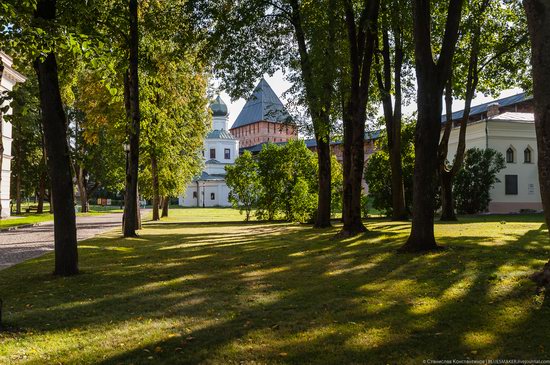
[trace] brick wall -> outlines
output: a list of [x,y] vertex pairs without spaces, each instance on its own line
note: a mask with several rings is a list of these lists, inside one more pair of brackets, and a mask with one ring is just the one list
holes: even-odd
[[297,136],[297,131],[294,126],[264,121],[260,121],[255,123],[236,128],[229,129],[234,137],[238,139],[240,147],[247,147],[266,142],[285,142]]

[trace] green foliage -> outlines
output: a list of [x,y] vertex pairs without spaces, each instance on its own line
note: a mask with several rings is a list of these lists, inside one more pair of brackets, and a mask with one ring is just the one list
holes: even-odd
[[489,193],[495,183],[500,182],[496,175],[505,167],[504,158],[500,152],[492,149],[484,149],[472,148],[466,151],[465,157],[462,169],[458,172],[453,185],[453,191],[456,202],[456,208],[459,214],[471,214],[486,211],[491,200]]
[[282,146],[275,144],[266,144],[258,155],[258,161],[259,181],[261,186],[256,215],[260,219],[272,220],[282,216],[289,221],[305,222],[311,220],[316,209],[317,193],[317,167],[316,156],[308,150],[303,141],[299,140],[292,140]]
[[342,211],[343,195],[343,167],[338,161],[335,155],[331,155],[331,213],[334,218],[335,214]]
[[[392,212],[391,166],[387,143],[387,134],[383,134],[382,138],[377,143],[377,151],[370,156],[366,164],[364,175],[368,188],[368,195],[372,203],[372,207],[382,212],[387,216],[391,216]],[[410,211],[412,207],[412,190],[414,163],[414,137],[415,123],[404,123],[402,130],[402,136],[401,153],[406,206]]]
[[257,204],[260,192],[260,185],[258,179],[258,164],[249,151],[245,151],[241,156],[237,158],[234,165],[229,165],[225,167],[227,173],[226,178],[226,183],[230,189],[229,200],[234,208],[238,208],[242,214],[243,210],[246,214],[246,221],[249,221],[251,211]]

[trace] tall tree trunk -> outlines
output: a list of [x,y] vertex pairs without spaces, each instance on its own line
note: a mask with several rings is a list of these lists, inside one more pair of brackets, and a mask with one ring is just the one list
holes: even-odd
[[[478,83],[478,61],[481,26],[478,22],[473,30],[468,66],[467,78],[466,82],[465,105],[461,121],[458,140],[457,151],[453,163],[449,167],[447,163],[448,145],[451,132],[453,127],[452,112],[452,93],[453,87],[452,72],[447,82],[445,98],[446,110],[446,122],[445,129],[438,148],[439,170],[439,178],[441,190],[442,213],[440,221],[457,221],[454,205],[454,200],[452,188],[454,178],[461,168],[464,158],[466,147],[466,133],[471,109],[471,105]],[[478,17],[481,17],[489,5],[490,0],[485,0],[480,6]]]
[[46,181],[47,177],[45,171],[44,171],[40,173],[39,183],[38,196],[37,213],[39,214],[43,213],[44,200],[46,191]]
[[138,69],[138,48],[139,44],[138,23],[138,5],[137,0],[129,0],[129,7],[130,33],[130,45],[129,69],[126,78],[127,102],[126,104],[129,109],[130,123],[128,132],[130,149],[129,156],[129,166],[126,172],[126,181],[124,219],[124,226],[123,233],[124,237],[133,237],[137,236],[136,231],[140,225],[140,217],[138,199],[139,140],[140,134],[139,86]]
[[408,215],[405,200],[402,163],[401,155],[402,103],[402,90],[401,86],[402,68],[404,55],[403,50],[402,30],[397,26],[393,26],[394,42],[394,60],[393,64],[394,72],[394,83],[393,87],[395,94],[395,107],[392,104],[391,92],[392,88],[390,44],[389,29],[388,25],[384,24],[382,32],[382,42],[383,44],[381,52],[383,59],[383,73],[377,72],[377,81],[382,97],[382,101],[387,134],[388,134],[388,145],[391,173],[392,203],[392,220],[396,221],[408,219]]
[[416,252],[432,250],[437,248],[434,233],[434,207],[436,174],[438,166],[438,149],[441,127],[442,96],[444,87],[451,74],[453,56],[455,51],[463,4],[463,0],[450,0],[448,7],[444,36],[439,57],[436,63],[433,58],[433,49],[431,31],[431,1],[421,0],[413,0],[413,7],[415,55],[417,81],[418,85],[417,96],[418,115],[415,138],[415,155],[413,193],[413,209],[411,233],[406,243],[401,249],[405,251]]
[[344,131],[344,149],[343,153],[344,165],[343,204],[343,227],[338,236],[343,237],[354,236],[367,230],[362,221],[361,206],[362,183],[364,166],[364,152],[366,109],[368,102],[370,83],[371,69],[374,53],[374,47],[377,34],[378,16],[380,4],[379,0],[364,1],[358,23],[356,19],[354,5],[351,0],[346,0],[344,3],[348,42],[350,46],[349,57],[350,74],[349,89],[346,95],[347,99],[343,117]]
[[80,200],[81,204],[81,212],[85,213],[89,212],[89,205],[88,200],[87,187],[88,183],[86,175],[87,175],[86,170],[81,166],[76,167],[77,180],[77,187],[79,191]]
[[[550,227],[550,5],[548,1],[536,0],[524,0],[523,3],[526,11],[532,51],[531,59],[533,78],[534,113],[538,152],[538,163],[540,190],[547,226]],[[532,276],[540,287],[550,287],[550,260],[541,272]]]
[[[52,188],[53,202],[55,206],[54,217],[55,266],[54,274],[64,276],[78,274],[78,261],[76,225],[70,155],[67,140],[67,122],[60,95],[57,64],[55,54],[49,53],[43,58],[37,58],[34,63],[39,83],[39,89],[43,128],[46,144],[48,169]],[[37,5],[35,17],[42,20],[51,21],[56,18],[56,0],[40,0]]]
[[168,217],[169,209],[170,198],[167,195],[165,198],[164,196],[162,207],[162,213],[161,217]]
[[318,203],[317,214],[314,227],[319,228],[326,228],[331,226],[330,220],[331,212],[331,201],[332,197],[331,184],[331,161],[330,142],[321,138],[317,138],[317,157],[319,170],[318,175]]
[[[329,0],[327,8],[329,23],[325,60],[326,72],[322,75],[314,75],[311,59],[304,30],[300,4],[298,0],[290,0],[292,11],[292,21],[299,50],[302,79],[304,83],[308,107],[313,123],[314,133],[317,145],[317,156],[319,169],[318,174],[318,204],[314,227],[319,228],[326,228],[331,226],[330,222],[332,198],[331,183],[330,131],[331,123],[330,114],[332,106],[334,78],[335,74],[333,64],[335,48],[335,41],[336,23],[334,14],[336,10],[336,0]],[[316,86],[322,84],[321,88]]]
[[151,153],[151,171],[152,175],[153,195],[153,216],[151,220],[156,221],[160,220],[159,209],[160,202],[159,189],[159,181],[157,161],[156,155],[153,150]]

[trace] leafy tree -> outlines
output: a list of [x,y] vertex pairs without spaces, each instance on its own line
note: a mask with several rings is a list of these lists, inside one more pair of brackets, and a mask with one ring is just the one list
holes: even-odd
[[[422,0],[413,0],[413,24],[416,76],[418,85],[417,96],[418,115],[415,138],[415,157],[413,195],[413,209],[411,233],[402,250],[416,252],[437,249],[434,233],[434,218],[435,176],[438,165],[436,158],[440,136],[442,103],[443,90],[452,70],[452,63],[457,41],[464,0],[451,0],[445,3]],[[433,13],[442,14],[444,28],[440,29],[439,22],[433,22]],[[434,56],[434,50],[439,51]]]
[[317,188],[316,179],[318,170],[314,154],[308,150],[303,141],[299,140],[292,140],[282,146],[271,143],[265,145],[257,157],[258,173],[258,180],[261,187],[256,214],[258,218],[272,220],[278,217],[282,217],[289,221],[307,222],[315,217],[315,201],[317,197]]
[[[521,12],[516,10],[518,4],[484,0],[468,1],[465,13],[465,20],[462,26],[462,36],[458,44],[459,51],[455,57],[452,75],[446,86],[446,98],[447,120],[438,151],[442,209],[441,220],[456,220],[452,190],[453,179],[460,169],[464,156],[466,141],[466,130],[470,113],[472,99],[478,89],[494,94],[504,89],[517,85],[523,81],[518,75],[525,74],[526,65],[524,61],[528,49],[526,39],[524,20]],[[448,143],[454,121],[452,119],[452,96],[453,92],[465,99],[465,107],[460,122],[460,128],[456,155],[452,164],[447,161]],[[525,53],[525,57],[520,56]]]
[[[541,195],[547,226],[550,227],[550,173],[550,146],[548,142],[550,138],[550,116],[548,112],[550,106],[550,4],[543,0],[524,0],[523,3],[527,17],[528,28],[531,42],[532,55],[531,59],[533,83],[533,92],[535,107],[535,125],[537,137],[539,178]],[[550,259],[542,271],[532,276],[539,287],[550,287]]]
[[407,89],[403,86],[412,79],[411,64],[412,53],[411,26],[412,20],[407,12],[400,11],[407,6],[407,1],[399,0],[382,1],[382,9],[377,53],[375,58],[377,66],[376,73],[376,79],[382,103],[387,136],[391,174],[392,207],[390,211],[393,220],[400,220],[407,219],[409,212],[406,205],[403,178],[403,167],[401,161],[401,141],[403,93]]
[[[393,216],[394,204],[393,195],[392,173],[390,156],[389,137],[387,133],[377,142],[378,150],[370,156],[365,168],[364,177],[368,187],[368,196],[374,208],[385,213],[388,216]],[[408,211],[412,211],[412,186],[414,162],[414,143],[413,145],[415,124],[413,123],[407,123],[403,129],[400,137],[401,143],[401,148],[400,155],[403,174],[403,189],[405,196],[405,206]]]
[[258,165],[252,155],[249,151],[245,151],[242,155],[237,158],[234,165],[229,165],[225,168],[227,173],[226,178],[226,183],[230,189],[229,200],[234,208],[238,208],[242,214],[243,210],[246,215],[245,221],[249,221],[252,209],[257,205],[261,187],[258,178]]
[[[319,170],[317,214],[315,220],[315,227],[330,227],[331,201],[331,178],[330,138],[338,106],[336,94],[339,65],[343,59],[338,51],[341,43],[337,41],[344,36],[344,28],[338,24],[338,14],[343,10],[337,0],[306,1],[298,0],[278,0],[272,1],[254,0],[232,3],[205,0],[195,2],[195,10],[199,20],[210,19],[213,34],[211,56],[215,60],[217,72],[223,81],[223,87],[227,88],[233,97],[239,97],[252,88],[252,82],[266,73],[271,73],[278,69],[288,71],[288,78],[295,84],[291,91],[295,96],[292,102],[298,107],[305,107],[307,111],[307,122],[302,123],[307,130],[312,132],[316,140]],[[298,123],[298,119],[291,122]]]
[[351,236],[367,231],[362,222],[361,211],[362,178],[364,167],[364,146],[366,115],[370,91],[372,66],[375,50],[375,44],[377,33],[380,0],[372,0],[364,1],[358,6],[351,0],[345,0],[344,5],[344,25],[347,30],[348,61],[342,81],[343,85],[342,94],[344,102],[343,115],[344,140],[343,165],[344,186],[343,193],[343,227],[338,236],[344,237]]
[[470,148],[465,154],[463,167],[457,174],[453,187],[456,200],[457,211],[462,214],[471,214],[486,211],[491,200],[489,193],[495,183],[500,182],[496,175],[506,166],[502,154],[492,149],[486,149]]
[[38,87],[37,78],[28,71],[28,78],[26,82],[17,86],[10,94],[12,110],[12,115],[6,117],[12,123],[12,135],[13,139],[12,150],[13,155],[11,189],[12,197],[16,202],[16,213],[21,214],[21,202],[23,197],[29,197],[37,193],[38,199],[37,212],[42,214],[44,201],[48,184],[48,179],[45,159],[40,110],[40,102],[38,98]]

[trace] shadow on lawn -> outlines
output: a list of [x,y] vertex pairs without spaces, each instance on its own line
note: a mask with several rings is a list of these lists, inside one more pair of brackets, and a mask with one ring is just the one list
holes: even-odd
[[[494,247],[479,245],[488,237],[468,236],[439,238],[449,248],[445,251],[421,256],[394,253],[406,237],[407,223],[378,223],[365,235],[341,241],[330,240],[336,230],[314,230],[291,224],[261,224],[239,227],[229,224],[218,224],[209,232],[198,231],[201,225],[185,225],[185,233],[176,232],[177,226],[150,225],[139,239],[125,240],[114,238],[87,241],[82,244],[83,275],[69,279],[44,279],[43,273],[30,274],[25,280],[34,294],[58,290],[56,294],[66,299],[62,304],[53,296],[50,306],[15,311],[14,320],[35,331],[57,331],[107,324],[114,326],[143,317],[159,321],[169,319],[176,321],[176,327],[171,329],[183,336],[146,344],[104,360],[103,364],[138,363],[150,356],[152,348],[162,349],[152,355],[157,363],[198,363],[204,361],[233,361],[237,359],[292,363],[368,363],[393,362],[402,363],[404,359],[464,358],[472,355],[471,337],[488,337],[476,350],[490,358],[512,354],[520,345],[535,349],[545,339],[544,330],[550,323],[547,309],[532,311],[507,328],[498,328],[498,319],[514,320],[505,310],[510,304],[531,299],[533,286],[523,278],[507,292],[496,295],[492,292],[496,280],[510,280],[500,269],[507,266],[533,266],[533,256],[541,258],[548,255],[549,243],[541,228],[528,232],[513,245]],[[25,265],[52,263],[49,257]],[[15,283],[6,287],[8,292],[16,292]],[[63,280],[63,288],[59,289],[59,280]],[[19,304],[30,299],[21,298]]]

